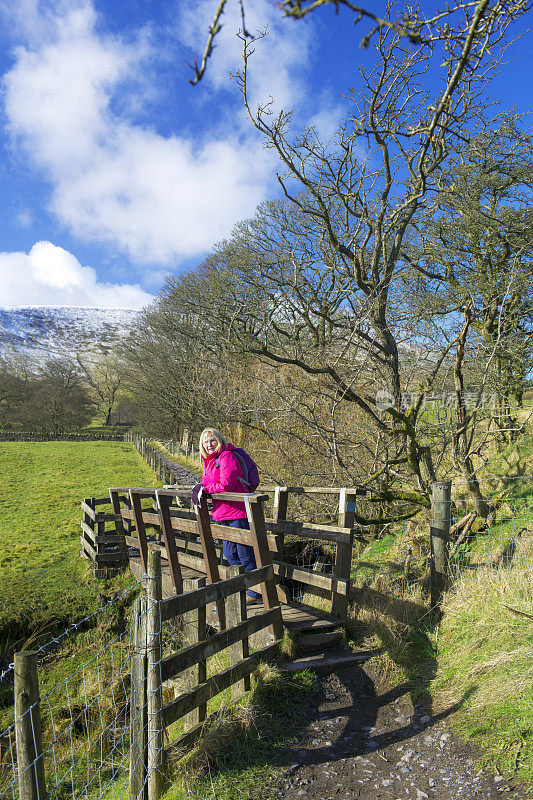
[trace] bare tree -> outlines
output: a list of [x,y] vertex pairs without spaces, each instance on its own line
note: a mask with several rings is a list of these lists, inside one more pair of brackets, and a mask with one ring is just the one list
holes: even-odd
[[77,353],[76,360],[92,391],[93,397],[105,426],[110,426],[113,412],[118,400],[118,394],[123,382],[124,372],[124,364],[117,354],[104,356],[90,361]]
[[[233,259],[235,276],[262,295],[262,302],[251,308],[235,307],[232,329],[249,351],[279,364],[291,364],[312,376],[324,376],[344,402],[353,403],[385,440],[391,462],[405,462],[424,496],[435,474],[431,448],[417,430],[422,400],[405,411],[400,400],[406,384],[401,302],[402,247],[407,234],[431,193],[439,190],[443,166],[458,137],[473,135],[483,110],[480,97],[490,72],[502,55],[506,30],[513,16],[501,8],[478,5],[468,17],[468,31],[463,39],[448,39],[441,43],[445,77],[433,103],[422,84],[433,56],[422,47],[412,49],[396,31],[379,31],[379,63],[370,74],[360,71],[361,92],[352,94],[352,108],[333,143],[323,144],[312,129],[290,136],[291,113],[282,112],[273,119],[270,103],[252,111],[247,100],[248,71],[255,44],[243,35],[244,69],[239,79],[250,120],[277,153],[285,170],[277,175],[289,205],[271,204],[256,221],[237,232],[241,253]],[[457,329],[440,338],[423,371],[423,388],[430,388],[459,333]],[[383,415],[375,402],[378,383],[394,399]],[[252,267],[239,268],[239,257],[258,242]],[[410,345],[415,345],[417,333],[409,329]]]
[[[300,20],[327,6],[332,6],[337,14],[342,7],[352,14],[351,25],[356,27],[363,21],[370,25],[360,39],[360,46],[366,48],[374,38],[384,32],[391,31],[406,41],[418,46],[422,45],[431,50],[436,43],[445,41],[466,45],[469,39],[477,37],[483,38],[486,20],[503,14],[511,19],[517,18],[527,9],[527,2],[500,2],[492,0],[456,0],[436,7],[433,13],[425,14],[416,7],[407,7],[394,18],[392,14],[392,3],[383,18],[367,7],[356,4],[349,0],[283,0],[278,4],[281,16],[293,20]],[[224,15],[227,10],[228,0],[219,0],[211,23],[209,27],[203,53],[200,59],[193,61],[192,67],[194,75],[189,81],[193,86],[203,78],[214,49],[216,40],[223,26]],[[241,21],[241,35],[252,42],[255,35],[249,32],[246,22],[246,0],[233,0],[239,6]]]

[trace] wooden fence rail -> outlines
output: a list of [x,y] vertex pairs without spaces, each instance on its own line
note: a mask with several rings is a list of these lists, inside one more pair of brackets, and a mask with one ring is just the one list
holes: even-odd
[[[146,573],[149,550],[158,550],[167,561],[174,592],[178,595],[183,591],[183,568],[207,575],[207,583],[214,583],[226,577],[227,569],[218,540],[251,545],[254,549],[257,566],[273,563],[277,587],[265,585],[267,608],[275,600],[288,601],[284,587],[288,580],[305,585],[307,594],[316,594],[323,600],[325,595],[330,598],[332,614],[346,620],[349,601],[351,559],[354,533],[353,522],[356,490],[309,488],[312,493],[336,491],[339,496],[338,525],[320,525],[285,519],[289,492],[293,489],[301,493],[309,490],[302,487],[272,487],[273,499],[272,517],[265,518],[263,507],[269,496],[265,491],[247,495],[236,493],[222,493],[214,495],[214,499],[239,500],[245,503],[250,530],[232,528],[211,522],[206,502],[193,511],[190,505],[190,491],[188,487],[155,490],[139,487],[114,487],[109,490],[114,513],[120,514],[123,525],[125,546],[138,548],[142,572]],[[327,545],[334,553],[333,573],[300,567],[284,558],[286,535]],[[218,602],[219,620],[223,626],[224,607]]]

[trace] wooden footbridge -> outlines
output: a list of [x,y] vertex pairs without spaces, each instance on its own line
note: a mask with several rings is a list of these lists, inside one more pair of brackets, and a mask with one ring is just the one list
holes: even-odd
[[[147,573],[149,550],[161,553],[163,598],[175,597],[203,583],[216,584],[236,574],[223,559],[221,542],[225,540],[253,546],[258,570],[263,577],[260,587],[262,602],[242,609],[244,616],[266,618],[269,612],[272,623],[261,631],[263,638],[258,644],[281,639],[284,628],[296,639],[301,658],[286,665],[287,670],[311,668],[321,671],[329,671],[345,664],[360,661],[369,654],[328,651],[342,640],[340,629],[346,624],[350,595],[350,574],[354,533],[353,526],[357,491],[353,489],[288,487],[265,487],[253,494],[222,493],[211,496],[215,499],[244,502],[250,531],[212,523],[205,498],[199,508],[190,507],[190,487],[158,489],[114,487],[109,490],[110,499],[87,499],[82,502],[82,554],[94,561],[97,575],[127,564],[138,579]],[[288,498],[290,494],[338,495],[338,525],[317,525],[287,519]],[[285,559],[286,537],[294,537],[324,546],[332,553],[332,571],[302,568]],[[224,598],[220,597],[207,606],[207,620],[214,631],[227,629]],[[305,597],[313,601],[308,604],[294,601],[287,589],[288,585],[305,587]],[[264,504],[272,499],[272,516],[265,517]],[[97,511],[97,507],[111,503],[112,513]]]

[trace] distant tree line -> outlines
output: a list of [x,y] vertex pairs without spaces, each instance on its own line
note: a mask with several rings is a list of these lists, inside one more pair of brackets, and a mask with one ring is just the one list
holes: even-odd
[[79,370],[67,360],[51,360],[41,366],[18,365],[11,362],[0,363],[0,430],[24,431],[46,434],[64,434],[83,427],[91,421],[94,411],[94,405]]

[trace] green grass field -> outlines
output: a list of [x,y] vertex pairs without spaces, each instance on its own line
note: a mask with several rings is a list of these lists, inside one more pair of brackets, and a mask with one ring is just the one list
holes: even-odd
[[[109,589],[105,582],[94,579],[91,575],[88,562],[79,556],[80,542],[81,498],[106,496],[108,487],[113,485],[156,486],[154,474],[130,444],[118,442],[44,442],[40,443],[0,443],[0,601],[0,642],[3,650],[12,648],[15,643],[21,644],[39,630],[46,640],[45,632],[59,626],[65,626],[96,608],[98,593]],[[124,578],[114,580],[114,587],[129,579],[127,572]]]

